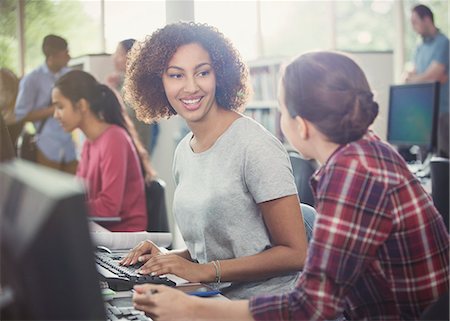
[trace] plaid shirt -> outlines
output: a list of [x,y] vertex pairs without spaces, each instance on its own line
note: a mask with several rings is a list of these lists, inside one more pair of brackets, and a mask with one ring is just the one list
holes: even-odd
[[449,289],[449,236],[441,217],[433,205],[432,200],[409,170],[397,152],[369,131],[362,139],[339,148],[315,174],[311,181],[316,199],[317,216],[304,270],[295,289],[291,293],[253,297],[250,301],[250,309],[255,320],[322,320],[335,318],[344,311],[346,318],[358,320],[396,320],[417,319],[425,307]]

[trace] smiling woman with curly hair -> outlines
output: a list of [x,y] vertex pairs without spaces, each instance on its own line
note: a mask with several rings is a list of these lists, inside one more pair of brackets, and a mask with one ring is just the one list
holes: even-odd
[[271,293],[280,293],[293,287],[306,257],[306,236],[292,171],[287,152],[279,141],[259,124],[239,112],[244,105],[248,96],[247,78],[248,74],[247,68],[229,40],[213,27],[203,24],[179,22],[159,29],[141,43],[133,47],[127,67],[125,83],[126,97],[136,109],[138,118],[147,122],[176,114],[183,118],[192,132],[183,138],[175,151],[173,169],[176,185],[173,204],[174,215],[187,246],[185,250],[172,251],[167,255],[159,255],[159,249],[150,242],[143,242],[135,247],[121,262],[126,266],[139,261],[146,261],[139,272],[159,275],[173,273],[192,282],[214,282],[221,288],[221,281],[231,282],[230,286],[222,289],[223,293],[231,298],[247,298],[254,294]]
[[134,106],[139,119],[148,123],[159,118],[167,117],[178,113],[170,105],[163,88],[162,76],[169,61],[180,46],[192,43],[199,43],[209,54],[216,76],[216,98],[218,105],[222,108],[233,110],[238,110],[244,107],[249,95],[248,80],[248,70],[241,58],[239,53],[228,39],[214,27],[203,24],[189,22],[168,25],[156,31],[142,42],[138,42],[130,51],[125,82],[125,99]]

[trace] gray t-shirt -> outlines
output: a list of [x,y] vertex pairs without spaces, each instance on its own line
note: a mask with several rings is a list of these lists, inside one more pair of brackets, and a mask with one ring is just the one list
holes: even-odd
[[[192,258],[204,263],[219,259],[224,260],[257,254],[271,247],[270,237],[257,204],[290,195],[296,195],[297,192],[288,155],[282,144],[271,134],[259,124],[250,118],[244,116],[234,121],[230,126],[217,140],[212,147],[202,153],[193,153],[189,143],[193,133],[184,137],[176,148],[173,169],[176,185],[173,206],[174,215],[188,249]],[[298,272],[264,280],[248,282],[233,283],[230,287],[222,289],[223,293],[230,298],[248,298],[253,295],[262,294],[275,294],[288,291],[294,287]]]

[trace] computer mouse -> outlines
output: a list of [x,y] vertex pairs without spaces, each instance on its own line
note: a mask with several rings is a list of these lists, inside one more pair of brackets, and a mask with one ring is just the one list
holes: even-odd
[[112,254],[112,251],[108,248],[104,246],[99,246],[101,245],[97,246],[97,250],[100,252]]

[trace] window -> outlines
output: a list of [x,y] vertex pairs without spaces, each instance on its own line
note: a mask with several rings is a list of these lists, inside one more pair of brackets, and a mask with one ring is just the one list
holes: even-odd
[[355,0],[353,1],[342,1],[336,2],[336,49],[348,51],[389,51],[393,49],[393,39],[395,32],[393,29],[393,0],[373,0],[369,1]]

